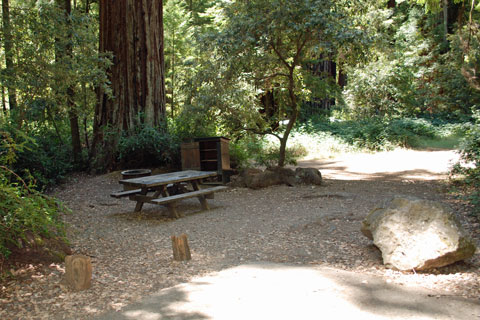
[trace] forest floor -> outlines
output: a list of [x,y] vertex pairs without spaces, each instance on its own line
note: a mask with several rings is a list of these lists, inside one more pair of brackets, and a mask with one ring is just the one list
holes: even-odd
[[[75,253],[91,256],[93,266],[93,285],[88,291],[70,292],[60,282],[64,273],[64,264],[28,265],[16,271],[17,279],[0,285],[0,319],[89,319],[109,311],[119,310],[131,303],[164,288],[187,282],[193,278],[245,264],[258,262],[290,265],[327,267],[357,273],[382,277],[388,282],[411,288],[425,288],[433,290],[439,295],[476,299],[480,296],[480,249],[471,259],[424,273],[394,271],[383,266],[380,253],[360,231],[361,222],[370,211],[385,200],[397,195],[408,195],[441,202],[450,206],[458,215],[464,227],[479,244],[480,226],[478,219],[471,215],[468,206],[447,192],[446,173],[458,156],[452,151],[424,151],[398,150],[393,152],[348,155],[330,159],[301,161],[298,165],[320,168],[324,179],[323,186],[277,186],[259,190],[238,188],[215,194],[215,200],[208,200],[212,210],[202,212],[197,199],[181,201],[178,208],[187,215],[177,220],[169,219],[166,208],[145,204],[143,212],[133,213],[134,203],[126,199],[112,199],[109,194],[120,189],[118,172],[99,176],[75,175],[53,193],[73,211],[65,216],[72,249]],[[172,261],[171,235],[177,235],[187,233],[193,260],[183,263]]]

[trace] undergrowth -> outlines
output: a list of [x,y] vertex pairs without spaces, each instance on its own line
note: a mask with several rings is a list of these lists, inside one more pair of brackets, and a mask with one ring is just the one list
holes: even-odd
[[7,132],[0,132],[1,139],[0,146],[0,262],[6,261],[13,249],[21,249],[32,246],[37,246],[45,239],[61,239],[58,241],[65,241],[64,226],[60,218],[60,213],[66,210],[58,201],[41,193],[35,189],[36,185],[32,176],[26,173],[26,178],[22,178],[11,169],[21,152],[32,142],[19,132],[15,137]]
[[342,147],[340,149],[380,151],[391,150],[397,147],[410,148],[432,148],[451,149],[455,148],[461,137],[466,132],[462,124],[435,122],[425,119],[419,119],[409,118],[401,119],[367,118],[369,119],[342,121],[331,121],[323,119],[310,120],[304,123],[299,126],[298,132],[305,135],[312,135],[320,138],[335,139]]

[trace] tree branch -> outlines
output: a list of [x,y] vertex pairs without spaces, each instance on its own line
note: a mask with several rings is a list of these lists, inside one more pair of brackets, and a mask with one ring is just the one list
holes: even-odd
[[288,74],[280,73],[276,73],[274,74],[262,77],[255,77],[252,79],[259,81],[273,78],[279,76],[287,77],[288,79],[289,75]]
[[[310,38],[308,30],[307,31],[305,34],[305,35],[304,39],[302,43],[299,43],[299,41],[297,41],[297,50],[296,54],[294,58],[293,66],[296,66],[298,62],[300,55],[302,51],[309,39]],[[301,38],[297,39],[300,40],[300,39]]]
[[[280,60],[289,70],[293,68],[292,67],[286,60],[277,48],[277,46],[271,40],[270,45],[279,58]],[[279,42],[279,40],[276,41]]]
[[264,135],[270,135],[274,136],[280,140],[282,139],[280,135],[277,134],[272,131],[263,131],[253,128],[242,128],[244,127],[240,128],[245,131],[255,133],[253,134]]

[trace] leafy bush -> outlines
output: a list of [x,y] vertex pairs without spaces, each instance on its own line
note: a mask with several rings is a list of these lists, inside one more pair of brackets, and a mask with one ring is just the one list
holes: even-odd
[[0,227],[0,259],[8,258],[13,247],[22,247],[35,244],[29,242],[28,236],[35,238],[49,238],[64,237],[64,227],[59,217],[59,203],[54,199],[43,195],[33,189],[33,185],[28,186],[17,182],[10,183],[7,177],[6,168],[2,167],[3,171],[0,175],[0,216],[1,220]]
[[[259,152],[254,155],[254,160],[257,165],[269,167],[274,167],[278,165],[279,159],[279,146],[275,145],[276,146],[270,145],[262,148]],[[287,148],[286,147],[285,165],[296,165],[298,159],[302,157],[307,155],[307,151],[304,146],[300,145],[295,145]]]
[[121,162],[123,167],[131,167],[168,165],[174,163],[179,163],[179,140],[176,136],[169,134],[166,129],[162,127],[155,128],[142,123],[136,127],[133,131],[124,133],[119,141],[118,150],[118,157]]
[[63,239],[64,235],[64,227],[58,215],[63,207],[54,199],[43,195],[34,189],[35,185],[31,176],[27,179],[23,179],[12,171],[10,168],[15,162],[17,158],[17,153],[26,151],[25,145],[30,142],[28,138],[21,133],[17,133],[17,137],[22,137],[17,144],[10,134],[5,132],[0,132],[2,139],[0,143],[0,255],[0,261],[8,258],[12,248],[36,245],[27,238],[55,238],[59,237]]
[[434,124],[430,121],[426,119],[408,118],[387,120],[387,118],[375,117],[358,120],[342,121],[320,121],[316,122],[310,121],[301,126],[300,131],[306,133],[315,134],[318,132],[326,132],[357,148],[379,151],[392,149],[396,147],[417,147],[422,146],[423,141],[428,140],[443,139],[449,136],[458,135],[462,134],[461,125],[444,123]]
[[34,188],[38,190],[42,190],[63,180],[67,173],[71,172],[74,168],[70,145],[66,146],[60,137],[51,130],[43,130],[31,131],[27,133],[17,130],[8,123],[4,122],[0,124],[0,134],[4,142],[0,147],[0,153],[7,152],[11,153],[11,159],[8,160],[10,169],[24,179],[33,179]]
[[35,180],[35,187],[41,190],[61,182],[65,178],[67,174],[73,171],[74,167],[70,146],[66,146],[51,135],[41,136],[37,135],[32,137],[32,141],[28,143],[23,151],[19,152],[17,160],[13,167],[15,172],[31,174]]
[[[259,140],[258,137],[249,136],[230,144],[230,155],[232,167],[236,169],[246,168],[253,165],[271,167],[278,165],[279,153],[279,145],[265,138]],[[300,144],[295,144],[287,147],[285,163],[287,165],[295,165],[298,159],[307,155],[307,150]]]
[[466,187],[469,201],[474,205],[478,212],[480,212],[480,112],[477,112],[475,116],[476,122],[469,126],[460,151],[461,162],[457,163],[452,171],[455,174],[462,174],[466,178],[462,181]]

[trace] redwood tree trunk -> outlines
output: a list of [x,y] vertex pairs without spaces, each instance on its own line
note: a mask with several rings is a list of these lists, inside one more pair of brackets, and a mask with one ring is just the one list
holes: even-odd
[[[100,0],[100,52],[112,52],[114,58],[109,73],[113,97],[109,97],[105,92],[99,89],[99,101],[95,111],[94,128],[93,155],[97,155],[101,150],[103,163],[108,170],[114,165],[114,156],[119,136],[122,131],[131,129],[138,125],[139,113],[143,116],[140,121],[151,126],[158,126],[163,121],[165,113],[165,98],[163,40],[163,26],[162,1],[150,0],[132,0],[116,1]],[[109,131],[108,140],[105,134],[105,128]]]

